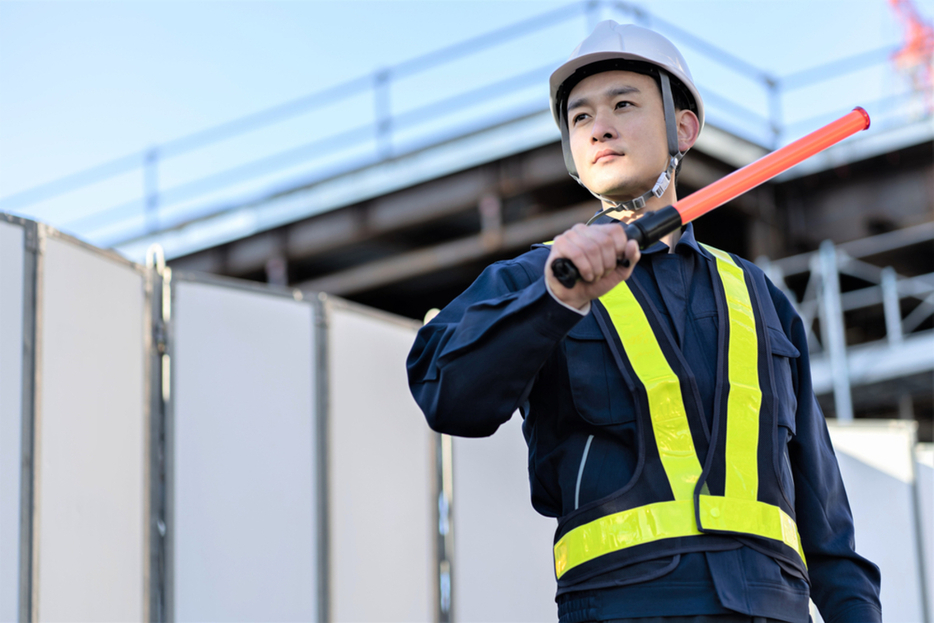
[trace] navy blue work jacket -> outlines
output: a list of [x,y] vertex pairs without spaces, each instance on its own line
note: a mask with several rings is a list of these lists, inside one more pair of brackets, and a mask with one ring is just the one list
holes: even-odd
[[[635,471],[639,442],[631,396],[608,395],[617,371],[593,313],[584,316],[559,304],[547,291],[542,273],[550,249],[538,245],[519,258],[490,265],[472,285],[420,331],[408,359],[409,387],[434,431],[471,438],[491,435],[518,410],[523,414],[523,432],[528,445],[532,506],[544,516],[559,517],[625,487]],[[766,288],[773,304],[765,306],[774,357],[791,378],[785,398],[795,419],[780,422],[779,431],[787,443],[796,514],[810,578],[738,542],[733,550],[684,554],[628,566],[593,584],[556,596],[561,623],[659,616],[739,613],[790,621],[808,621],[808,595],[817,603],[827,623],[881,621],[878,568],[855,552],[852,517],[825,422],[812,391],[805,326],[785,296],[753,264],[742,263]],[[687,225],[673,254],[662,242],[645,250],[630,279],[637,279],[659,311],[695,375],[706,419],[712,421],[716,375],[718,318],[708,263],[716,260],[695,242],[692,225]]]

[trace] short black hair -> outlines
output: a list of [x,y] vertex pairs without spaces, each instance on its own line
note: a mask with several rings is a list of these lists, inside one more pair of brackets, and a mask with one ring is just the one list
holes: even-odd
[[[568,97],[575,86],[584,79],[595,74],[611,71],[626,71],[646,75],[653,78],[661,94],[661,82],[658,68],[648,62],[619,59],[609,59],[589,64],[578,69],[563,82],[559,90],[558,97],[562,107],[562,113],[566,116],[566,109]],[[698,113],[696,104],[693,97],[681,81],[669,72],[672,95],[675,108],[681,110],[690,110],[696,114]]]

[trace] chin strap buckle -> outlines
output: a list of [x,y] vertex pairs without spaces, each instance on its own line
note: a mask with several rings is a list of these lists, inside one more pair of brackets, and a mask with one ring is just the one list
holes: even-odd
[[[670,157],[667,169],[660,174],[653,188],[642,195],[633,199],[621,202],[614,201],[591,191],[594,196],[603,202],[608,203],[611,207],[601,211],[592,217],[587,223],[589,225],[598,218],[609,212],[620,211],[639,212],[645,208],[646,201],[652,197],[661,198],[669,186],[679,162],[684,155],[680,153]],[[571,175],[581,186],[586,187],[577,176]]]
[[650,192],[657,198],[660,198],[665,192],[670,183],[670,179],[667,169],[665,172],[661,173],[653,188]]
[[677,156],[671,156],[669,162],[668,168],[660,174],[653,188],[650,192],[653,195],[657,198],[660,198],[666,191],[672,179],[674,172],[677,167],[681,154]]

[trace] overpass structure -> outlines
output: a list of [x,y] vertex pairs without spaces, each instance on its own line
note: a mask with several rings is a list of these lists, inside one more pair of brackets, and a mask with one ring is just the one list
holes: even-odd
[[[79,218],[55,226],[141,262],[150,244],[160,243],[171,266],[331,293],[416,319],[445,304],[465,288],[486,264],[515,255],[587,218],[597,207],[595,200],[567,176],[544,88],[551,70],[599,18],[646,24],[672,38],[687,54],[708,108],[708,125],[683,164],[678,191],[683,197],[859,104],[871,113],[874,126],[697,221],[699,239],[761,262],[797,305],[810,329],[815,387],[826,413],[842,419],[872,416],[918,419],[920,439],[932,440],[934,369],[934,118],[916,103],[929,95],[905,89],[876,102],[847,102],[842,111],[815,107],[796,119],[785,110],[790,97],[885,73],[892,49],[876,50],[785,76],[774,75],[630,3],[589,1],[576,3],[293,101],[0,200],[0,210],[17,210],[44,203],[73,201],[86,208]],[[310,127],[306,121],[325,115],[334,105],[362,111],[363,125],[348,129]],[[720,72],[749,87],[738,104],[705,82],[704,76]],[[526,66],[495,62],[516,45],[542,50],[539,59]],[[128,177],[142,179],[108,209],[99,210],[106,185],[125,186]],[[291,128],[303,139],[258,141],[256,135]],[[255,157],[233,162],[227,152],[237,140]],[[483,76],[449,85],[443,75]]]

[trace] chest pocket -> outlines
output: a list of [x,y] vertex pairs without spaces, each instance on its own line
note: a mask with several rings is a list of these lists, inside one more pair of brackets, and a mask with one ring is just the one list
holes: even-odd
[[793,435],[795,431],[795,416],[797,409],[796,395],[794,386],[791,366],[797,365],[796,359],[800,356],[800,352],[784,334],[779,330],[770,327],[768,328],[772,354],[772,360],[775,378],[775,390],[779,400],[778,424],[787,428]]
[[635,420],[635,405],[596,320],[591,313],[577,325],[563,340],[574,408],[581,418],[592,425],[603,426],[626,423]]
[[772,353],[772,360],[778,409],[777,418],[778,428],[774,443],[778,446],[775,455],[776,462],[775,469],[779,477],[781,487],[789,504],[794,508],[795,500],[795,492],[789,445],[795,437],[797,404],[791,366],[796,365],[800,352],[780,330],[769,327],[769,335]]

